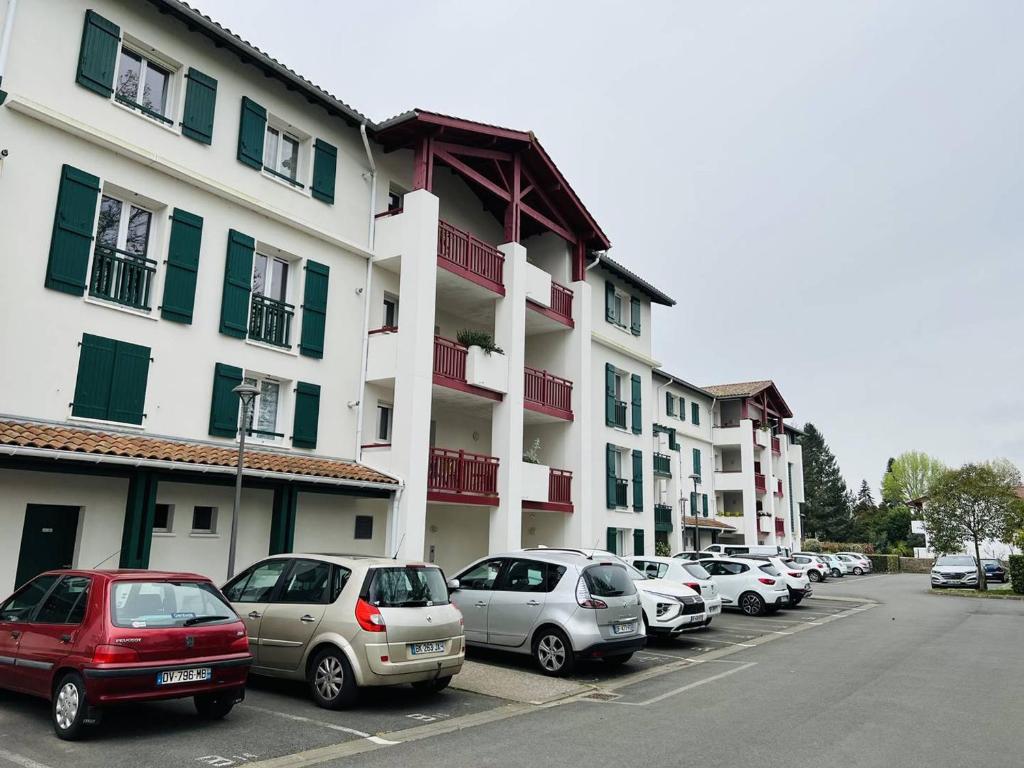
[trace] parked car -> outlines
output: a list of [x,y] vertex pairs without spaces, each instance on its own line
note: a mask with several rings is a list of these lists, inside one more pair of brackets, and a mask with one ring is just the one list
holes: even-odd
[[851,572],[855,575],[862,575],[871,572],[873,568],[871,560],[861,553],[845,552],[839,552],[835,555],[842,560],[850,564]]
[[417,689],[436,692],[444,689],[462,668],[465,653],[462,615],[450,601],[444,573],[436,565],[357,555],[288,554],[272,556],[249,567],[224,586],[224,593],[245,622],[250,643],[255,651],[254,674],[307,681],[313,700],[323,708],[336,709],[353,704],[361,687],[411,684]]
[[672,557],[684,560],[696,561],[706,554],[701,552],[693,551],[683,551],[674,555]]
[[449,582],[453,602],[464,612],[467,644],[532,655],[543,674],[557,676],[569,673],[579,658],[603,659],[606,664],[621,665],[646,644],[637,589],[624,564],[598,555],[586,555],[574,550],[540,549],[487,556],[468,565]]
[[969,587],[973,588],[978,586],[978,565],[976,560],[973,556],[965,555],[944,555],[937,558],[931,570],[931,588],[952,587]]
[[751,555],[737,555],[737,559],[747,559],[770,563],[780,573],[789,593],[789,607],[796,607],[804,598],[812,595],[811,581],[807,572],[790,559],[785,559],[777,556]]
[[847,573],[852,573],[852,565],[842,560],[833,554],[827,553],[817,555],[824,560],[829,567],[831,577],[838,578],[844,577]]
[[673,558],[653,556],[646,556],[642,558],[633,557],[629,562],[649,579],[683,585],[701,596],[705,603],[706,617],[703,626],[709,626],[714,616],[721,614],[722,601],[716,586],[705,569],[698,562]]
[[716,543],[704,548],[701,553],[709,553],[728,556],[743,554],[782,555],[788,557],[791,553],[790,549],[776,545],[742,545],[724,544]]
[[1001,561],[994,559],[982,559],[981,563],[984,569],[986,581],[997,581],[1001,583],[1006,583],[1008,579],[1008,572],[1007,568]]
[[737,607],[746,615],[757,616],[776,611],[788,604],[789,591],[779,572],[769,563],[758,564],[754,561],[735,558],[709,556],[699,562],[711,577],[718,589],[724,607]]
[[148,571],[57,570],[38,575],[0,604],[0,687],[48,699],[55,734],[63,740],[80,738],[85,727],[99,722],[104,706],[121,703],[192,697],[199,716],[209,719],[224,718],[244,696],[244,687],[252,659],[243,623],[211,581],[195,574]]
[[804,571],[812,582],[822,582],[827,581],[828,576],[831,575],[831,568],[827,562],[820,555],[812,554],[798,554],[792,556],[790,559],[794,565]]

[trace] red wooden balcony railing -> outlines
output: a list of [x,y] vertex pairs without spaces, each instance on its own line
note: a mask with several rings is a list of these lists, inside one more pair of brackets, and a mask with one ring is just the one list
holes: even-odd
[[547,412],[558,412],[554,414],[572,419],[572,395],[573,383],[566,379],[553,375],[547,371],[524,367],[525,386],[524,399],[526,403],[538,406]]
[[466,368],[467,348],[457,342],[435,335],[434,348],[433,373],[442,376],[460,381],[466,381]]
[[549,477],[549,501],[555,503],[571,503],[571,493],[572,471],[550,468]]
[[467,232],[440,220],[438,231],[438,258],[470,276],[481,278],[481,284],[503,291],[503,271],[504,257],[498,249],[479,240]]
[[755,491],[761,493],[766,493],[766,480],[765,475],[759,473],[755,473],[754,477]]
[[771,449],[773,454],[780,455],[781,453],[781,445],[779,437],[772,437],[771,442]]
[[783,496],[783,484],[781,478],[777,482],[777,486],[775,490],[775,495],[780,497]]
[[783,518],[775,518],[775,534],[779,536],[785,536],[785,522]]
[[551,301],[550,308],[552,312],[570,321],[572,320],[572,312],[573,290],[551,280]]
[[497,473],[499,462],[498,458],[459,450],[430,448],[428,471],[428,490],[448,494],[462,494],[495,497],[497,493]]

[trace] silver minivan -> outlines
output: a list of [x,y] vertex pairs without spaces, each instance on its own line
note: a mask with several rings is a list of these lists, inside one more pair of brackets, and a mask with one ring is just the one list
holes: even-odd
[[452,601],[463,613],[466,644],[532,655],[543,673],[554,676],[570,673],[578,658],[601,659],[614,666],[627,662],[646,642],[638,593],[624,565],[607,557],[560,550],[545,551],[533,550],[487,556],[469,565],[448,583]]

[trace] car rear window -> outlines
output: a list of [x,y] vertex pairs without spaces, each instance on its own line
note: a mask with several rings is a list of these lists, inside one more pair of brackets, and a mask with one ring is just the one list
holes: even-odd
[[178,627],[206,624],[219,624],[237,620],[237,615],[212,584],[206,582],[186,581],[117,581],[110,586],[111,618],[114,626],[134,629]]
[[687,563],[683,565],[684,570],[688,572],[694,578],[705,580],[710,578],[710,574],[703,566],[698,563]]
[[400,567],[373,568],[365,593],[365,599],[373,605],[379,607],[421,607],[448,604],[449,599],[447,587],[442,571],[435,567],[409,566]]
[[773,566],[769,564],[759,566],[759,569],[767,575],[776,577],[781,575],[779,571]]
[[586,568],[583,572],[591,595],[595,597],[610,597],[625,596],[635,594],[636,590],[632,579],[624,566],[612,563],[600,563]]

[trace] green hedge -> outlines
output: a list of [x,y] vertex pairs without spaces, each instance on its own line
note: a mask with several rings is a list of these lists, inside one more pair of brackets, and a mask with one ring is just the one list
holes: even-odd
[[885,555],[869,554],[865,556],[871,561],[874,573],[896,573],[901,572],[901,567],[899,555]]
[[1008,559],[1009,572],[1011,580],[1011,588],[1015,593],[1024,594],[1024,555],[1010,555]]

